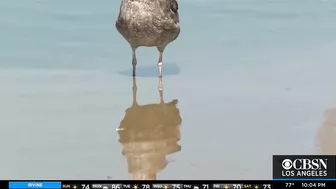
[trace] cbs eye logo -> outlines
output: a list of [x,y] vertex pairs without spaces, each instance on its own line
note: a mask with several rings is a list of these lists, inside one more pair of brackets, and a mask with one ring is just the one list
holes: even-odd
[[282,161],[282,165],[283,169],[288,170],[292,168],[293,164],[291,160],[290,159],[286,159]]

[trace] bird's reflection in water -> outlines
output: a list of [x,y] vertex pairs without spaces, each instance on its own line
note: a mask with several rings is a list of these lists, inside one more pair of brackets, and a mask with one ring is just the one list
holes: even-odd
[[122,154],[126,157],[128,166],[129,173],[133,176],[133,180],[156,180],[156,174],[165,168],[167,164],[166,156],[173,153],[180,151],[182,147],[177,143],[180,139],[180,125],[182,121],[177,105],[178,101],[174,99],[170,102],[165,103],[163,98],[162,79],[159,79],[159,91],[160,101],[156,103],[144,105],[139,105],[137,101],[137,89],[136,78],[133,78],[133,85],[132,89],[133,93],[133,99],[132,106],[126,110],[126,114],[121,122],[119,129],[119,142],[122,144],[123,148]]
[[323,124],[318,134],[317,141],[317,145],[319,149],[319,153],[323,155],[336,155],[336,108],[332,108],[334,109],[330,109],[325,112],[325,116]]

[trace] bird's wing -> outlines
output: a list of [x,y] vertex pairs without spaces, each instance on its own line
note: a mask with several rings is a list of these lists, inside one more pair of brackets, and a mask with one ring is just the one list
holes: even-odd
[[177,13],[178,9],[178,4],[176,0],[170,0],[170,6],[172,11],[176,13]]

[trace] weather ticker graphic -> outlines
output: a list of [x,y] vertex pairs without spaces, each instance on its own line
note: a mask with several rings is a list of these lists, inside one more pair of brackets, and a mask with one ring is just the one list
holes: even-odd
[[259,181],[255,180],[216,181],[202,181],[198,180],[194,181],[189,180],[187,181],[157,181],[152,180],[144,181],[146,180],[136,181],[112,181],[108,180],[102,181],[72,181],[69,180],[65,181],[2,181],[1,184],[8,184],[8,187],[3,187],[1,188],[18,189],[36,188],[45,189],[282,189],[289,188],[293,189],[298,188],[327,188],[336,189],[336,181],[326,181],[300,180],[302,181],[294,180],[279,181],[273,180],[267,180]]
[[100,184],[92,183],[91,184],[85,183],[81,184],[78,180],[76,183],[70,183],[73,181],[55,182],[32,182],[16,182],[14,181],[9,183],[9,188],[21,189],[30,188],[39,188],[46,189],[44,188],[53,189],[272,189],[274,188],[272,184],[251,184],[235,183],[213,184],[209,183],[205,184],[199,183],[200,182],[195,183],[192,181],[185,181],[188,182],[183,184],[179,183],[150,183],[151,181],[147,182],[121,183],[104,183]]
[[[70,181],[72,180],[59,181],[0,181],[1,188],[18,189],[36,188],[45,189],[282,189],[289,188],[293,189],[298,188],[325,188],[336,189],[336,156],[327,156],[315,155],[303,156],[275,155],[273,158],[273,180],[206,180],[172,180],[168,181],[151,179],[143,180],[136,180],[138,179],[121,181],[114,180],[86,181]],[[140,175],[148,175],[145,177],[134,176],[133,178],[156,178],[156,174],[154,175],[141,173]]]

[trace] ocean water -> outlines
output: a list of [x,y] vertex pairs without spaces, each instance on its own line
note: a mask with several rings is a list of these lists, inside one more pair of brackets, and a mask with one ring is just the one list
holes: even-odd
[[[148,178],[155,179],[272,179],[272,154],[336,154],[335,108],[336,104],[336,24],[336,0],[306,0],[288,1],[257,0],[179,0],[181,27],[181,36],[167,47],[164,56],[163,98],[165,102],[160,104],[156,63],[158,54],[155,48],[142,48],[138,50],[138,78],[131,80],[131,49],[115,28],[114,23],[118,13],[120,1],[64,0],[8,0],[0,3],[0,147],[2,151],[0,166],[0,179],[127,179]],[[135,96],[139,105],[133,104]]]

